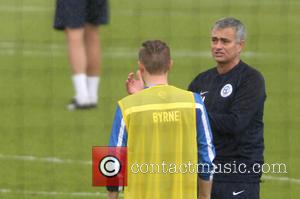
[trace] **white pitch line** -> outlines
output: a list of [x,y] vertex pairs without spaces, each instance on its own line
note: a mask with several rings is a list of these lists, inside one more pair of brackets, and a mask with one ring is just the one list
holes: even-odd
[[0,193],[10,193],[12,191],[9,189],[1,189],[0,187]]
[[14,41],[16,42],[10,41],[1,41],[0,44],[0,49],[15,48],[21,48],[19,47],[26,48],[45,48],[53,50],[65,50],[66,48],[66,46],[62,44],[56,43],[40,43],[24,42],[20,42]]
[[[166,16],[170,15],[175,16],[201,16],[201,12],[192,12],[188,7],[185,12],[185,10],[178,10],[174,9],[174,10],[171,9],[166,11],[164,10],[154,10],[152,9],[150,10],[146,8],[142,7],[140,8],[144,8],[142,11],[138,12],[134,9],[118,9],[113,8],[112,11],[112,15],[131,16],[142,16],[140,15],[147,16]],[[0,5],[0,11],[3,12],[27,12],[40,13],[51,12],[53,13],[55,8],[55,4],[47,5],[30,5],[26,4],[20,5],[15,4],[13,5]],[[264,2],[259,4],[265,6],[271,6],[269,5],[276,6],[286,4],[286,2],[282,3],[282,1],[272,1],[268,2]],[[244,2],[238,5],[246,6],[257,5],[257,3],[249,1],[242,1]],[[296,6],[300,5],[300,1],[295,1],[291,2],[288,2],[288,6]],[[204,8],[206,7],[199,7],[199,10]],[[192,3],[191,6],[194,10],[194,6]],[[221,5],[214,5],[214,7],[219,6],[223,6]],[[209,5],[208,8],[210,7]]]
[[[5,49],[5,50],[0,48],[0,55],[15,56],[15,55],[32,56],[53,57],[62,57],[66,56],[66,52],[62,51],[52,51],[51,49],[47,50],[29,50],[25,49],[21,50],[11,49]],[[171,53],[173,58],[211,58],[211,55],[209,51],[203,51],[181,50],[173,50]],[[119,58],[137,58],[138,56],[135,49],[130,52],[121,51],[119,52],[111,50],[108,50],[102,53],[103,57],[116,59]],[[243,57],[251,58],[252,57],[263,57],[272,56],[267,53],[266,53],[244,52],[242,56]]]
[[[34,56],[53,57],[66,56],[66,49],[64,45],[56,44],[23,44],[23,46],[18,46],[16,42],[0,42],[0,54],[4,55],[13,56],[17,54],[28,56]],[[136,53],[137,49],[133,49],[121,47],[117,47],[115,48],[109,48],[103,52],[103,57],[118,58],[137,58],[138,54]],[[209,51],[203,51],[183,50],[173,50],[172,53],[173,57],[181,57],[179,58],[186,57],[195,58],[199,57],[206,58],[211,56]]]
[[63,159],[56,157],[45,157],[29,156],[11,155],[6,155],[0,154],[0,159],[9,160],[29,161],[45,162],[49,163],[60,164],[77,164],[88,165],[92,165],[92,161],[75,160],[67,159]]
[[[15,55],[32,56],[53,57],[62,57],[66,56],[66,52],[64,51],[50,50],[52,49],[44,50],[31,50],[25,49],[21,50],[13,49],[1,49],[0,47],[0,55],[15,56]],[[173,58],[211,58],[211,55],[209,51],[204,51],[182,50],[173,50],[171,53]],[[125,51],[121,52],[111,50],[112,48],[102,53],[103,57],[110,58],[118,59],[119,58],[137,58],[139,54],[135,53],[136,49],[126,52]],[[272,57],[276,56],[277,57],[281,57],[285,55],[280,53],[276,54],[246,51],[242,55],[242,57],[251,58],[255,57],[259,58]]]
[[[108,195],[106,193],[96,192],[65,192],[47,191],[35,191],[21,190],[5,189],[1,189],[0,187],[0,193],[6,194],[10,194],[14,193],[28,195],[35,195],[52,196],[62,196],[79,197],[97,197],[102,196],[104,197]],[[124,194],[120,194],[121,196]]]
[[[2,41],[0,44],[0,55],[14,56],[17,55],[30,56],[53,57],[62,57],[67,56],[67,50],[65,45],[58,43],[21,43],[9,41]],[[105,49],[103,53],[103,57],[118,59],[119,58],[137,58],[137,52],[138,48],[131,48],[119,46],[120,47],[109,47]],[[211,52],[209,51],[194,50],[186,49],[179,49],[177,50],[172,50],[171,53],[174,58],[211,58]],[[279,53],[257,52],[250,51],[246,51],[242,53],[242,57],[251,58],[256,57],[260,58],[271,57],[281,57],[285,54]]]
[[[27,161],[43,162],[57,164],[75,164],[88,165],[92,165],[92,161],[73,160],[69,159],[63,159],[56,157],[45,157],[31,156],[10,155],[6,155],[0,154],[0,159],[6,160]],[[4,188],[0,188],[0,193],[7,194],[11,193],[15,193],[29,195],[40,195],[59,196],[63,196],[84,197],[94,197],[105,196],[108,194],[97,192],[70,192],[42,191],[38,191],[18,190],[8,189]]]
[[0,5],[0,11],[3,12],[43,12],[41,13],[53,11],[54,8],[53,8],[49,6],[49,7],[33,5],[12,5],[14,6],[8,5]]
[[[44,56],[49,57],[66,56],[66,49],[65,45],[53,43],[49,44],[37,43],[24,43],[20,45],[16,42],[0,42],[0,55],[2,54],[12,56],[18,54],[29,56]],[[119,47],[110,47],[105,50],[103,54],[104,57],[119,58],[135,58],[138,56],[136,52],[138,50],[133,48]],[[210,57],[210,52],[208,51],[181,50],[180,50],[174,50],[171,54],[175,57]]]
[[277,181],[291,183],[296,184],[300,184],[300,179],[285,177],[281,177],[269,176],[263,175],[262,179],[265,180]]
[[[16,55],[31,56],[54,57],[61,57],[66,56],[67,53],[64,45],[56,44],[55,43],[51,44],[31,44],[25,43],[21,46],[18,46],[16,42],[0,42],[0,55],[14,56]],[[116,59],[117,58],[137,58],[137,49],[132,48],[120,47],[108,47],[103,53],[103,57],[112,58]],[[211,53],[208,51],[193,50],[183,49],[178,50],[172,50],[171,53],[174,58],[211,58]],[[252,58],[253,57],[266,57],[270,56],[274,57],[274,54],[257,52],[246,51],[242,55],[242,57]],[[281,56],[281,54],[277,54],[276,57]]]

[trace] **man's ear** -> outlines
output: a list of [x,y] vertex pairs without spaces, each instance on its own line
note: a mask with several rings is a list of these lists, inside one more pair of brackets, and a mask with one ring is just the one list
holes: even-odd
[[240,54],[243,49],[244,49],[245,45],[245,40],[241,40],[239,44],[239,49],[240,47],[239,52]]
[[144,72],[145,68],[144,64],[142,62],[138,61],[138,67],[141,72]]
[[173,66],[173,61],[174,60],[170,59],[169,66],[169,70],[171,70]]

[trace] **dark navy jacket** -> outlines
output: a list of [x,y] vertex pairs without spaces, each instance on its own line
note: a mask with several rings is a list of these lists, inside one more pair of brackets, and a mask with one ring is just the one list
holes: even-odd
[[[216,149],[216,156],[215,163],[218,168],[214,176],[214,181],[251,182],[256,182],[260,180],[261,172],[259,172],[259,165],[263,164],[264,159],[263,157],[264,145],[263,130],[264,126],[263,121],[263,116],[264,102],[266,98],[264,77],[256,70],[241,61],[234,68],[225,74],[220,75],[215,67],[209,70],[200,74],[193,80],[189,86],[189,90],[201,94],[205,104],[209,117],[212,129],[214,142]],[[240,164],[241,168],[237,168]]]

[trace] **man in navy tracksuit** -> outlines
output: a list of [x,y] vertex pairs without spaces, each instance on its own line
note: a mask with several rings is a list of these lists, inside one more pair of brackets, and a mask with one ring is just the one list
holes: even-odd
[[260,168],[263,163],[264,140],[263,137],[263,116],[264,102],[266,98],[264,79],[262,75],[256,70],[240,60],[240,55],[245,43],[245,27],[239,20],[232,18],[225,18],[217,21],[212,29],[211,36],[211,53],[218,66],[205,72],[201,73],[193,80],[189,86],[189,90],[201,94],[206,106],[212,128],[216,153],[215,165],[217,166],[214,176],[212,192],[212,199],[259,199],[259,185],[261,174]]

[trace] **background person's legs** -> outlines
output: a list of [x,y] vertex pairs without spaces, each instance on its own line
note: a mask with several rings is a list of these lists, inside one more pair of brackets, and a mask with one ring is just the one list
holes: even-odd
[[54,27],[59,30],[65,30],[68,47],[69,60],[71,67],[73,84],[75,92],[75,96],[72,101],[68,106],[68,109],[71,110],[96,107],[98,100],[98,89],[100,81],[100,65],[101,65],[99,33],[98,28],[100,25],[108,23],[108,4],[107,0],[82,0],[78,1],[72,0],[57,0]]
[[98,26],[87,24],[84,29],[84,38],[86,54],[87,62],[86,75],[87,73],[87,85],[89,97],[91,104],[96,105],[98,101],[98,88],[100,81],[101,63],[101,49],[99,35],[99,31]]
[[89,98],[89,96],[87,86],[87,78],[86,74],[87,66],[87,62],[84,38],[84,28],[75,28],[77,29],[66,28],[65,30],[66,34],[68,47],[69,61],[71,66],[72,74],[73,85],[75,90],[75,99],[77,104],[81,106],[85,106],[89,104],[90,103]]

